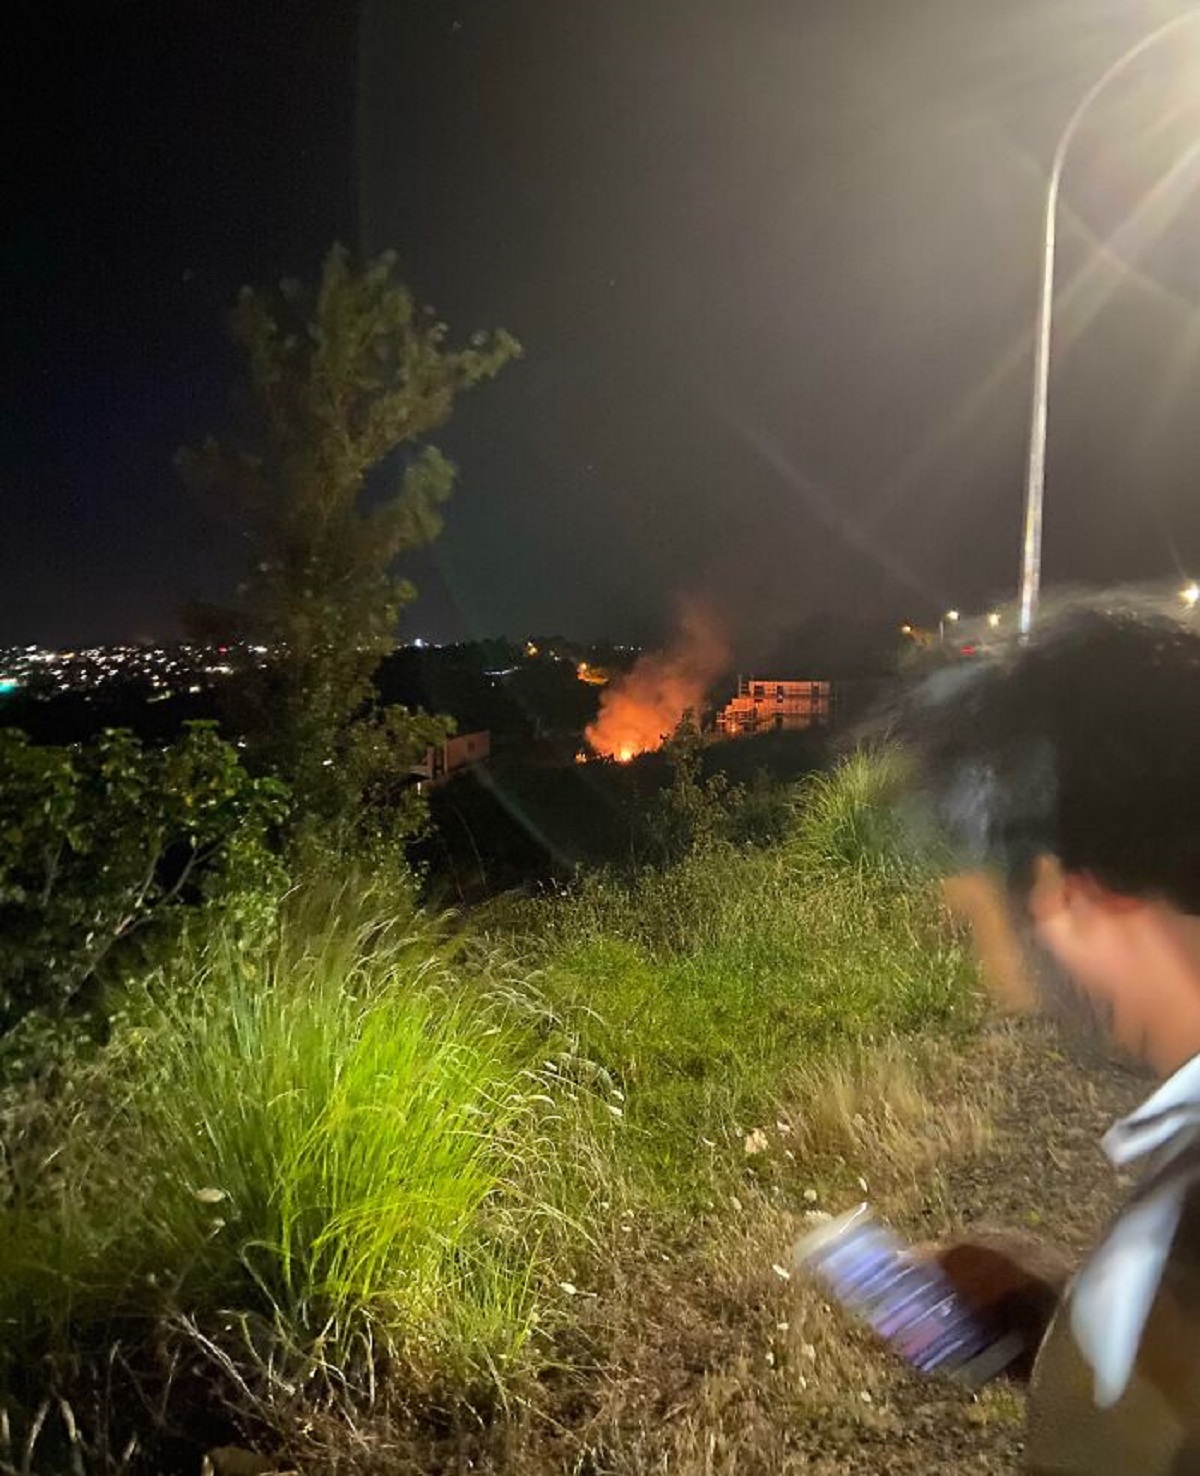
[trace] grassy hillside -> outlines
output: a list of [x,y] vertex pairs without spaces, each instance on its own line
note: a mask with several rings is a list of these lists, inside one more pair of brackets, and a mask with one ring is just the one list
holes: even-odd
[[277,927],[249,937],[212,928],[131,990],[100,1055],[64,1063],[8,1099],[0,1209],[5,1405],[14,1443],[28,1443],[31,1469],[117,1469],[128,1440],[151,1452],[146,1469],[195,1469],[196,1447],[227,1442],[294,1449],[319,1427],[349,1461],[355,1431],[406,1428],[454,1408],[487,1422],[584,1369],[597,1352],[580,1333],[594,1288],[612,1280],[636,1223],[649,1244],[693,1240],[715,1206],[759,1196],[780,1207],[849,1172],[846,1149],[869,1120],[883,1137],[926,1119],[918,1070],[894,1041],[969,1030],[979,1015],[969,963],[928,881],[900,858],[887,819],[888,766],[862,757],[797,791],[787,840],[765,851],[705,843],[670,870],[584,877],[562,897],[494,904],[466,929],[400,909],[369,888],[290,898]]

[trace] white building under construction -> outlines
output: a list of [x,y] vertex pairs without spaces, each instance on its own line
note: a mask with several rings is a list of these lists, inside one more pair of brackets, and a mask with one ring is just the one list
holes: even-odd
[[776,730],[797,731],[828,724],[831,712],[831,685],[828,681],[800,680],[771,680],[752,678],[746,681],[739,679],[738,693],[716,717],[716,730],[730,737]]

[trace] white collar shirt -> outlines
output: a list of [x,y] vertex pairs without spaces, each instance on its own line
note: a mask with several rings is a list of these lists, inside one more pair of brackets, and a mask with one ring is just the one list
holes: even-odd
[[1181,1067],[1136,1110],[1113,1125],[1101,1143],[1111,1163],[1120,1167],[1156,1154],[1153,1181],[1145,1193],[1137,1194],[1076,1278],[1069,1298],[1070,1327],[1076,1342],[1093,1371],[1095,1404],[1105,1409],[1116,1403],[1126,1388],[1136,1360],[1141,1335],[1164,1271],[1188,1190],[1200,1181],[1200,1161],[1193,1154],[1173,1173],[1170,1165],[1200,1138],[1200,1054]]

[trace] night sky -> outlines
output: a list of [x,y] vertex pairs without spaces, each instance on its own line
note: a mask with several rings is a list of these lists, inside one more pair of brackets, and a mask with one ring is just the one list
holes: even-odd
[[[237,576],[236,547],[189,502],[170,465],[174,448],[226,425],[236,361],[223,340],[222,315],[241,283],[313,275],[331,241],[398,250],[406,280],[460,333],[502,324],[525,342],[525,360],[465,402],[441,441],[463,471],[443,539],[414,569],[423,592],[402,633],[437,638],[536,631],[646,641],[664,634],[680,593],[707,599],[744,647],[818,613],[926,620],[950,604],[971,611],[1010,595],[1016,582],[1042,190],[1056,135],[1084,88],[1139,33],[1184,8],[1181,0],[436,0],[175,0],[170,4],[98,4],[83,25],[55,6],[27,3],[13,48],[26,99],[10,123],[19,175],[6,197],[0,453],[0,640],[63,644],[172,636],[185,597],[225,597]],[[1104,95],[1078,137],[1065,183],[1047,495],[1045,579],[1096,583],[1200,572],[1200,25],[1177,32]]]

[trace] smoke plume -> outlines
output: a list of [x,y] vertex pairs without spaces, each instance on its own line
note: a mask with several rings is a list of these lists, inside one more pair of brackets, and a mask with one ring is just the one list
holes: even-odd
[[708,687],[730,664],[730,648],[713,617],[693,601],[681,604],[679,634],[665,651],[642,654],[628,674],[614,681],[603,693],[598,719],[586,729],[586,741],[597,754],[626,762],[641,753],[659,748],[689,709],[699,714]]

